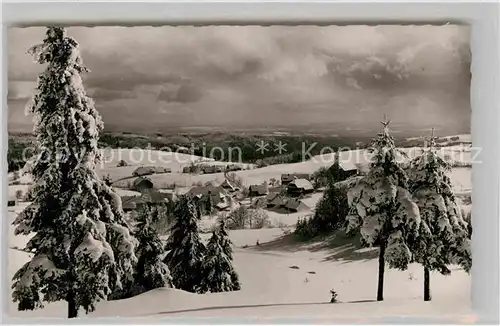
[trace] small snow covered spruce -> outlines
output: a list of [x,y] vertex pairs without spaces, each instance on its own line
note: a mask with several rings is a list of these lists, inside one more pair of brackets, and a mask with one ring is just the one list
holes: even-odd
[[238,275],[232,265],[233,258],[231,245],[232,245],[228,235],[223,221],[222,221],[218,230],[214,231],[212,236],[208,242],[206,254],[203,263],[203,270],[204,274],[201,292],[219,292],[236,291],[241,289]]
[[46,64],[46,70],[39,75],[37,90],[30,111],[34,114],[37,155],[30,167],[34,182],[33,189],[33,203],[18,216],[13,224],[17,226],[15,234],[35,234],[27,244],[26,249],[33,253],[33,258],[17,271],[13,278],[13,300],[18,303],[18,310],[30,310],[43,307],[42,301],[51,302],[63,300],[68,301],[68,318],[77,317],[79,308],[83,308],[87,313],[94,310],[97,302],[106,297],[114,288],[119,287],[124,277],[132,274],[136,258],[134,254],[136,243],[124,221],[120,198],[96,175],[95,168],[99,158],[97,145],[99,133],[103,127],[103,123],[90,98],[86,96],[79,73],[86,72],[79,54],[78,44],[74,39],[67,37],[64,28],[49,26],[43,43],[34,47],[30,51],[40,64]]
[[206,250],[204,245],[201,241],[198,230],[196,209],[189,197],[183,195],[179,200],[173,212],[175,220],[171,228],[171,232],[165,248],[168,252],[164,260],[170,270],[175,288],[195,293],[200,291],[203,276],[202,267],[203,258]]
[[410,190],[419,208],[421,219],[420,230],[417,236],[412,242],[412,250],[415,260],[424,266],[424,301],[431,301],[430,284],[430,271],[437,271],[444,275],[450,274],[449,264],[459,264],[466,272],[470,271],[472,260],[468,224],[461,215],[461,211],[456,203],[450,179],[447,175],[451,168],[449,164],[436,153],[434,136],[432,135],[430,141],[430,147],[421,155],[412,160],[410,167]]
[[164,246],[155,229],[151,226],[158,218],[158,210],[156,207],[144,206],[138,213],[136,220],[138,221],[134,234],[139,242],[136,252],[138,259],[133,280],[132,293],[128,293],[130,297],[156,288],[165,287],[172,287],[172,279],[167,265],[162,261],[165,253]]
[[383,289],[385,266],[386,261],[391,268],[406,269],[412,258],[407,238],[418,232],[420,221],[418,206],[413,202],[407,189],[408,185],[408,179],[398,160],[403,154],[395,146],[394,140],[389,132],[388,125],[390,121],[383,121],[383,130],[374,141],[370,150],[374,154],[369,173],[358,181],[348,192],[348,202],[351,209],[350,214],[347,218],[348,223],[347,232],[359,229],[364,242],[369,245],[379,246],[380,250],[379,257],[379,273],[377,299],[379,301],[383,300]]

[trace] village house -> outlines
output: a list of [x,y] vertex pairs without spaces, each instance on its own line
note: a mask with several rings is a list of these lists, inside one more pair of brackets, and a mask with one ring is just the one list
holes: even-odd
[[144,203],[144,202],[141,197],[142,196],[122,196],[121,198],[122,204],[122,208],[124,212],[129,212],[134,211],[140,208]]
[[340,161],[339,165],[341,169],[344,173],[341,180],[346,179],[352,176],[359,175],[364,175],[369,172],[370,168],[369,162],[358,163],[352,162],[347,161],[347,162]]
[[222,187],[206,186],[197,186],[190,189],[186,194],[190,198],[194,200],[198,204],[199,204],[201,209],[205,210],[208,199],[210,196],[213,206],[219,209],[223,209],[229,206],[226,200],[227,193],[225,191]]
[[134,170],[132,174],[134,175],[132,176],[141,176],[150,175],[158,173],[170,173],[173,171],[169,168],[153,166],[141,166]]
[[238,171],[242,170],[242,167],[240,165],[234,164],[229,164],[231,165],[227,165],[225,171],[229,172],[232,171]]
[[309,207],[301,200],[294,198],[292,198],[287,200],[285,205],[284,207],[290,212],[301,212],[309,210]]
[[274,200],[281,194],[278,192],[269,192],[265,198],[267,203],[267,207],[274,207],[274,205],[272,205],[273,200]]
[[204,165],[206,166],[202,166],[201,169],[204,174],[210,174],[219,173],[223,172],[223,168],[222,166],[212,165]]
[[258,209],[267,207],[268,202],[267,201],[265,197],[258,197],[254,199],[256,200],[251,201],[250,206],[250,207],[254,209]]
[[286,190],[286,187],[280,186],[277,186],[273,187],[268,187],[269,194],[270,193],[279,193],[283,191],[284,190]]
[[282,195],[278,193],[274,193],[273,195],[267,197],[268,200],[267,205],[268,208],[281,208],[285,206],[287,201],[287,198]]
[[174,191],[170,190],[163,189],[159,189],[159,192],[161,192],[165,199],[166,198],[169,202],[173,202],[177,200],[178,199],[177,195]]
[[249,196],[251,197],[260,196],[264,196],[268,194],[268,188],[267,184],[264,184],[260,185],[251,185],[249,188]]
[[305,173],[293,173],[289,174],[282,174],[281,177],[281,184],[283,185],[287,185],[295,179],[303,179],[310,180],[311,176],[309,174]]
[[154,184],[152,180],[150,178],[144,177],[137,177],[133,182],[132,189],[140,192],[144,192],[149,191],[154,188]]
[[309,181],[305,179],[295,179],[289,183],[287,187],[287,191],[289,195],[297,196],[307,194],[314,192],[314,188],[310,181]]
[[168,193],[162,193],[158,191],[151,191],[140,196],[125,196],[121,197],[122,203],[122,208],[124,212],[136,211],[141,208],[145,205],[166,205],[171,201],[168,197]]
[[239,191],[240,189],[230,181],[227,179],[225,179],[224,182],[221,183],[220,187],[221,187],[226,190],[226,191],[231,192]]
[[281,209],[285,209],[288,213],[292,213],[306,211],[310,209],[302,200],[295,198],[291,198],[278,194],[274,193],[273,195],[267,197],[267,208]]
[[199,165],[191,164],[191,165],[183,167],[182,172],[185,173],[197,174],[201,172],[202,171],[202,167],[206,165],[201,166]]

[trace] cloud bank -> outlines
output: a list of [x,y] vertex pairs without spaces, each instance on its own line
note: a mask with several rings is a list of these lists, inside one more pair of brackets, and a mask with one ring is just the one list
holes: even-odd
[[[292,27],[278,26],[144,27],[68,27],[68,34],[79,42],[84,63],[92,70],[84,78],[86,89],[93,98],[107,125],[116,128],[159,128],[167,130],[169,126],[229,126],[233,127],[296,126],[317,124],[354,125],[364,128],[378,128],[378,122],[384,113],[400,126],[444,127],[462,132],[470,127],[470,59],[468,27],[448,25],[444,26],[335,26],[327,27],[305,26]],[[28,127],[32,118],[24,116],[24,107],[35,85],[38,73],[43,69],[26,54],[26,49],[44,39],[45,28],[12,28],[8,31],[9,129]]]

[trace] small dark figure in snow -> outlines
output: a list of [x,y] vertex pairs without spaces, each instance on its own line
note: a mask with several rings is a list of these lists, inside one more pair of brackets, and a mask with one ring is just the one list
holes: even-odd
[[330,303],[336,303],[337,301],[337,295],[338,295],[336,291],[333,289],[331,289],[330,292],[332,296]]
[[258,246],[260,245],[259,240],[256,241],[256,242],[257,247]]

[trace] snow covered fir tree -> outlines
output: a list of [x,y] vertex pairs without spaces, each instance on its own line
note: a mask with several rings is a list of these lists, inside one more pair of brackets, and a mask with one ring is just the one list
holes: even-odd
[[138,260],[135,270],[134,276],[127,293],[125,297],[131,297],[150,290],[163,287],[172,287],[172,280],[168,267],[163,261],[165,253],[164,245],[160,239],[157,232],[151,225],[159,218],[157,208],[146,205],[139,210],[137,215],[134,235],[138,241],[136,253]]
[[421,220],[419,232],[412,245],[415,260],[424,266],[424,301],[431,301],[430,278],[430,271],[436,271],[444,275],[449,275],[451,271],[448,265],[459,264],[466,272],[470,272],[472,262],[468,224],[464,219],[455,198],[449,174],[451,170],[450,164],[440,157],[436,151],[434,129],[429,142],[429,148],[421,155],[412,160],[410,168],[410,190],[416,203],[419,208]]
[[105,300],[110,292],[119,287],[124,280],[133,273],[133,266],[136,261],[135,253],[136,241],[130,234],[129,229],[123,218],[120,198],[98,176],[95,171],[99,158],[98,139],[103,123],[90,98],[86,95],[80,74],[87,71],[80,56],[78,43],[66,35],[65,28],[49,26],[42,44],[33,47],[30,51],[38,63],[46,65],[44,70],[39,76],[37,87],[30,110],[35,119],[34,133],[36,137],[37,155],[31,163],[30,172],[34,181],[32,192],[33,202],[15,220],[16,234],[35,234],[24,248],[34,256],[13,276],[13,300],[18,303],[18,310],[31,310],[44,307],[42,302],[67,301],[69,319],[77,316],[81,307],[88,313],[93,311],[98,301]]
[[198,230],[196,209],[191,199],[186,196],[182,196],[179,200],[173,212],[175,219],[171,228],[169,237],[165,248],[167,252],[164,261],[170,270],[175,288],[196,293],[201,291],[200,289],[203,279],[202,265],[206,248],[202,242]]
[[240,286],[237,273],[232,265],[232,252],[229,239],[222,233],[218,231],[214,231],[207,245],[206,254],[203,261],[203,268],[204,275],[201,288],[201,292],[223,292],[240,290]]
[[379,255],[377,301],[383,301],[385,262],[391,267],[405,270],[412,259],[408,239],[418,232],[420,221],[418,206],[411,199],[411,195],[408,190],[408,178],[398,159],[404,154],[396,148],[393,137],[389,133],[389,122],[386,118],[382,123],[383,131],[373,141],[370,151],[373,155],[370,170],[367,175],[359,180],[356,185],[348,191],[348,201],[351,208],[350,214],[346,218],[348,222],[348,232],[359,229],[363,240],[367,245],[379,247]]

